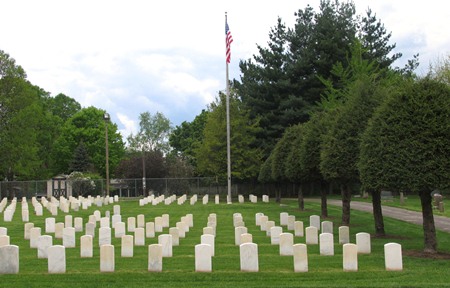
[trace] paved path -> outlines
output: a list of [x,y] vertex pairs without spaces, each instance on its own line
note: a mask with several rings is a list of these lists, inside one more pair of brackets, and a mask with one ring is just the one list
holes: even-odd
[[[419,225],[423,225],[422,213],[399,208],[386,206],[382,206],[383,217],[389,217],[411,223]],[[435,226],[436,230],[444,231],[445,232],[450,233],[450,218],[447,217],[434,215]],[[355,201],[351,201],[351,209],[353,209],[366,212],[373,213],[372,203],[363,202]],[[328,199],[327,202],[329,205],[342,206],[342,201],[338,200],[334,200]],[[320,202],[320,198],[316,200]],[[317,199],[310,199],[314,201]]]

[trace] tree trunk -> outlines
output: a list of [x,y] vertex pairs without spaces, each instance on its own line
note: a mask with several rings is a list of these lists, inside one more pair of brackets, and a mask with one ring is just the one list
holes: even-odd
[[321,217],[326,218],[328,217],[327,200],[327,182],[323,180],[322,180],[320,184],[321,202]]
[[304,202],[303,189],[303,185],[301,184],[297,184],[298,186],[298,203],[299,209],[300,211],[304,211]]
[[379,191],[372,191],[372,200],[373,212],[375,228],[375,232],[376,236],[385,236],[384,223],[382,212],[381,201],[381,192]]
[[424,252],[429,253],[437,253],[437,240],[435,227],[432,206],[432,198],[430,192],[426,191],[419,192],[421,201],[423,221],[424,239]]
[[281,185],[280,183],[276,183],[276,203],[280,203],[281,201]]
[[348,184],[346,182],[345,184],[341,184],[342,208],[342,225],[348,226],[350,223],[350,208],[351,196],[351,192]]

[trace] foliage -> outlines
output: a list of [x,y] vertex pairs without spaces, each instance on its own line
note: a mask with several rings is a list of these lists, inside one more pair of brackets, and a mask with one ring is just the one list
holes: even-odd
[[209,111],[203,110],[199,115],[198,114],[192,122],[182,122],[180,126],[176,126],[169,136],[169,143],[172,149],[172,153],[180,156],[187,159],[194,167],[196,166],[195,151],[196,147],[202,142],[203,138],[203,132]]
[[11,56],[2,50],[0,50],[0,79],[4,77],[18,78],[22,79],[26,79],[27,76],[24,70],[21,66],[16,64],[15,60],[9,57]]
[[74,151],[74,154],[73,159],[70,165],[70,170],[72,171],[83,172],[87,172],[92,170],[92,166],[88,152],[86,146],[83,141],[81,141]]
[[44,113],[39,101],[38,91],[27,81],[21,78],[5,76],[0,79],[0,174],[1,178],[11,180],[27,180],[36,177],[39,173],[42,161],[39,157],[40,145],[38,141],[38,133],[40,126],[40,122],[44,117]]
[[447,54],[447,56],[443,58],[437,58],[434,63],[430,64],[429,72],[428,73],[428,77],[429,77],[437,81],[445,84],[449,86],[450,84],[450,54]]
[[170,148],[168,142],[168,138],[172,129],[169,119],[164,116],[161,112],[157,112],[153,117],[149,112],[144,112],[139,115],[139,120],[140,130],[136,135],[130,134],[127,138],[131,151],[140,151],[144,152],[160,150],[165,154],[169,153]]
[[358,165],[362,182],[366,187],[376,189],[388,189],[418,192],[424,190],[430,192],[435,189],[448,188],[450,181],[450,131],[450,88],[433,80],[426,78],[414,83],[406,83],[398,93],[393,93],[381,106],[370,121],[368,127],[363,136],[361,146],[361,157]]
[[272,153],[271,172],[271,178],[276,181],[281,182],[287,179],[286,170],[286,165],[289,153],[292,149],[292,144],[297,135],[296,136],[297,130],[294,126],[286,129],[284,133],[282,138],[278,141]]
[[[264,158],[268,156],[278,140],[282,135],[285,128],[308,121],[309,117],[317,108],[316,103],[320,101],[321,96],[328,88],[324,84],[324,78],[334,89],[342,89],[342,76],[333,72],[333,67],[340,65],[342,71],[346,70],[353,52],[355,43],[362,46],[361,58],[376,63],[380,69],[388,67],[401,56],[401,53],[393,53],[396,44],[389,44],[391,33],[387,33],[384,26],[369,9],[364,17],[355,16],[355,5],[351,2],[345,2],[322,0],[317,12],[309,5],[295,13],[296,21],[294,28],[287,28],[280,18],[277,23],[269,32],[269,41],[266,48],[258,45],[258,54],[254,55],[252,59],[240,62],[241,80],[233,82],[244,102],[250,110],[250,117],[259,118],[262,131],[258,136],[259,145],[264,148]],[[417,61],[412,61],[408,71],[412,71]]]
[[294,139],[292,139],[291,146],[286,158],[285,169],[285,175],[287,179],[293,183],[298,183],[302,181],[305,177],[305,173],[301,166],[300,161],[300,153],[301,151],[300,146],[303,141],[304,135],[304,124],[298,124],[292,127],[294,134]]
[[61,93],[53,97],[48,97],[45,102],[48,111],[54,115],[60,117],[64,123],[66,121],[69,119],[81,110],[81,105],[74,99]]
[[157,150],[155,151],[150,151],[145,153],[145,161],[143,166],[143,157],[142,153],[132,152],[126,157],[122,159],[116,169],[116,175],[118,178],[133,179],[143,178],[143,170],[145,165],[145,178],[163,178],[168,176],[166,161],[161,151]]
[[[259,129],[258,122],[250,119],[248,112],[243,106],[234,93],[230,93],[229,105],[230,113],[230,131],[231,169],[233,178],[240,179],[247,179],[256,178],[261,162],[261,150],[256,145],[256,140],[255,136]],[[226,96],[220,92],[220,97],[210,105],[210,109],[205,126],[203,140],[195,151],[195,156],[197,160],[197,172],[202,175],[215,177],[224,182],[227,178],[227,167],[226,102]]]
[[257,136],[260,142],[259,146],[263,148],[266,157],[275,144],[277,139],[281,138],[284,128],[290,124],[286,122],[286,118],[283,114],[285,110],[281,108],[282,100],[289,96],[288,86],[289,82],[285,71],[286,67],[286,43],[287,31],[285,26],[279,18],[276,27],[272,28],[269,34],[269,38],[268,49],[258,45],[259,55],[254,55],[253,60],[241,61],[239,65],[242,73],[241,82],[234,81],[234,85],[239,92],[242,100],[249,109],[249,116],[253,119],[258,119],[262,129]]
[[124,145],[122,138],[117,129],[117,125],[103,119],[104,111],[93,107],[90,107],[82,109],[67,121],[66,121],[58,138],[55,142],[53,158],[57,169],[56,173],[64,173],[71,172],[70,167],[76,148],[83,142],[93,165],[93,170],[105,176],[105,165],[106,161],[105,144],[105,124],[108,130],[109,163],[110,171],[114,171],[120,160],[124,154]]
[[75,197],[82,196],[87,197],[88,195],[92,195],[96,188],[96,185],[94,181],[92,181],[90,176],[78,171],[74,171],[67,176],[67,181],[69,181],[72,187],[72,195]]

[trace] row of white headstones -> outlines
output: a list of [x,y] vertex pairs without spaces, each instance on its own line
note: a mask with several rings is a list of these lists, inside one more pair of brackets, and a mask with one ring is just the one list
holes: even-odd
[[[280,226],[275,226],[275,221],[271,221],[262,213],[256,213],[255,218],[256,224],[271,237],[271,244],[280,246],[280,255],[294,256],[294,272],[308,272],[307,255],[307,245],[320,244],[320,255],[334,255],[333,223],[329,221],[320,222],[320,217],[316,215],[310,216],[310,226],[305,228],[306,244],[293,244],[293,233],[282,233],[282,226],[287,226],[287,230],[294,230],[295,236],[303,237],[303,221],[295,221],[295,217],[283,211],[280,215]],[[72,227],[72,215],[66,215],[64,223],[55,223],[55,218],[47,217],[45,223],[45,233],[55,233],[55,238],[63,238],[63,245],[52,245],[52,235],[41,235],[41,227],[34,227],[34,223],[25,223],[24,235],[25,239],[30,239],[30,247],[38,249],[38,258],[48,258],[48,273],[65,273],[65,248],[75,247],[75,233],[83,230],[82,217],[75,217],[75,227]],[[114,205],[114,215],[112,215],[112,225],[114,229],[116,238],[122,238],[121,257],[133,257],[133,245],[140,246],[145,246],[145,238],[155,237],[155,232],[163,232],[163,228],[169,227],[169,215],[165,214],[160,217],[155,217],[155,222],[146,222],[143,214],[127,218],[128,232],[134,232],[134,236],[125,234],[125,223],[121,221],[120,206]],[[80,257],[93,257],[93,243],[97,222],[100,222],[99,233],[100,259],[101,265],[100,270],[105,272],[114,271],[114,248],[111,244],[111,232],[109,215],[102,217],[97,209],[90,217],[86,225],[86,234],[80,237]],[[162,234],[158,236],[158,244],[149,245],[149,256],[148,267],[149,271],[162,271],[162,257],[172,257],[172,246],[179,246],[179,238],[184,238],[189,231],[189,227],[193,227],[193,214],[186,214],[175,227],[169,228],[169,234]],[[241,271],[259,271],[257,244],[252,242],[252,235],[248,234],[241,214],[236,212],[233,216],[233,223],[235,227],[235,244],[240,246]],[[357,255],[363,253],[370,253],[370,235],[366,233],[356,233],[356,244],[349,243],[349,230],[347,226],[340,226],[339,231],[339,243],[344,245],[343,250],[343,270],[348,271],[357,271]],[[214,241],[217,219],[215,214],[209,214],[207,225],[204,229],[200,244],[195,247],[195,271],[212,271],[212,263],[211,258],[214,254]],[[18,273],[18,247],[10,244],[6,228],[2,227],[0,231],[0,273]],[[386,243],[385,248],[385,262],[387,270],[402,270],[401,244],[393,243]],[[318,235],[319,229],[323,232]]]

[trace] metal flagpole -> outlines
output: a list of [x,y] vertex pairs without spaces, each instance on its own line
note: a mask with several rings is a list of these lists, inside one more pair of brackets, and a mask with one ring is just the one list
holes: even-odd
[[[231,168],[230,135],[230,117],[229,98],[230,94],[229,75],[228,59],[226,59],[226,118],[227,140],[227,193],[227,203],[230,204],[232,203],[231,196]],[[228,27],[227,20],[227,12],[225,12],[225,23],[226,27]],[[229,31],[226,31],[226,41],[228,41],[228,37],[227,32]],[[229,43],[228,42],[225,49],[229,49]]]

